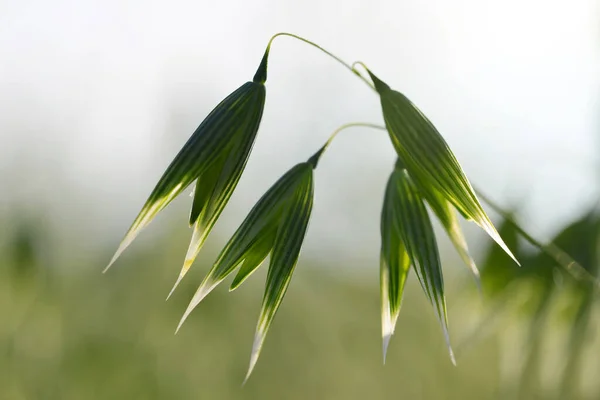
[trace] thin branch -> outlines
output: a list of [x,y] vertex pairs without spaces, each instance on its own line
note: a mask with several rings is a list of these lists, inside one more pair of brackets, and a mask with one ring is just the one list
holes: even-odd
[[358,77],[373,90],[375,91],[375,88],[372,82],[371,82],[362,75],[351,65],[347,63],[337,56],[315,43],[300,36],[290,33],[285,32],[281,32],[272,36],[268,43],[266,51],[264,56],[267,56],[270,50],[271,45],[275,38],[282,36],[286,36],[294,38],[312,46],[316,48],[335,60]]
[[562,267],[576,279],[589,282],[593,284],[596,290],[600,290],[600,281],[576,261],[568,254],[552,242],[544,244],[537,240],[523,228],[512,218],[511,213],[505,210],[499,205],[481,192],[481,190],[475,188],[475,191],[479,197],[516,229],[521,236],[531,244],[552,258]]

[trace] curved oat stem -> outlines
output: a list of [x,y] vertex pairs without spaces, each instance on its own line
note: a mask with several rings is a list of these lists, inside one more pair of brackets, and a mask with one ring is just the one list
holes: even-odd
[[[368,71],[368,69],[366,65],[361,61],[356,61],[351,64],[351,66],[352,70],[355,74],[360,76],[361,78],[366,79],[358,70],[356,67],[357,65],[361,66],[364,70]],[[374,84],[373,87],[374,89]]]
[[318,162],[321,156],[338,134],[342,131],[348,128],[357,127],[364,127],[376,129],[386,129],[380,125],[372,123],[362,122],[353,122],[344,124],[337,128],[330,136],[326,142],[308,161],[316,168]]
[[358,77],[373,90],[375,90],[374,85],[357,71],[354,66],[347,63],[337,56],[315,43],[300,36],[291,33],[285,32],[279,32],[271,37],[271,39],[269,40],[265,54],[265,60],[268,55],[271,45],[275,38],[282,36],[292,37],[316,48],[327,55],[335,60],[349,70]]

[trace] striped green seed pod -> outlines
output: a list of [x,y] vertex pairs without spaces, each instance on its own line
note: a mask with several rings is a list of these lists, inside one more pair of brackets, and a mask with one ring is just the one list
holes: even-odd
[[234,290],[250,276],[262,263],[270,253],[270,262],[262,305],[256,332],[247,379],[257,362],[264,339],[287,290],[298,259],[309,221],[313,202],[313,170],[317,163],[309,161],[296,165],[280,178],[260,199],[223,249],[215,263],[197,290],[181,320],[178,329],[193,310],[210,292],[238,267],[238,271],[229,290]]
[[393,90],[370,71],[368,72],[380,97],[383,115],[388,132],[396,152],[413,178],[421,184],[431,188],[437,194],[450,203],[466,218],[472,220],[486,232],[518,264],[517,260],[502,239],[481,205],[474,191],[461,166],[445,140],[427,117],[404,95],[397,91]]
[[266,78],[266,61],[263,59],[253,81],[245,83],[219,103],[197,128],[165,171],[127,232],[106,270],[110,267],[137,236],[152,220],[193,182],[197,180],[189,224],[194,226],[194,232],[185,263],[175,286],[186,273],[236,187],[251,152],[262,117],[265,102],[266,90],[264,83]]
[[411,264],[428,298],[442,327],[452,362],[455,362],[449,339],[443,276],[435,234],[422,196],[406,168],[399,160],[387,182],[381,217],[381,265],[380,269],[382,329],[384,360],[388,345],[395,328],[400,309],[403,291]]

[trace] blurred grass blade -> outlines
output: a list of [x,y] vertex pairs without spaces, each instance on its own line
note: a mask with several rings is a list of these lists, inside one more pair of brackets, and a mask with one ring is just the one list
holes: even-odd
[[434,231],[426,208],[420,193],[403,165],[398,161],[391,178],[389,200],[394,209],[394,214],[397,219],[400,237],[405,247],[423,289],[434,308],[437,317],[442,327],[450,356],[451,360],[455,365],[455,359],[450,343],[447,322],[446,304],[444,294],[444,284],[439,255]]
[[563,399],[572,398],[576,398],[575,391],[577,386],[578,378],[582,372],[582,360],[586,356],[586,351],[589,345],[587,340],[590,336],[590,327],[594,321],[594,309],[597,299],[592,285],[587,284],[585,289],[583,289],[581,301],[576,314],[573,320],[573,326],[569,335],[567,347],[568,351],[568,356],[560,384],[559,398]]
[[298,259],[309,221],[313,202],[313,178],[312,167],[309,165],[302,177],[282,216],[273,247],[263,300],[255,335],[249,368],[244,383],[249,378],[257,362],[264,340],[276,313],[285,295]]
[[434,189],[423,185],[416,181],[420,191],[434,213],[440,221],[445,230],[462,260],[469,268],[473,276],[479,291],[481,291],[481,282],[479,270],[469,252],[468,246],[457,217],[456,213],[452,204],[448,201]]
[[529,320],[526,340],[523,352],[523,363],[520,374],[518,385],[519,398],[529,398],[536,389],[538,382],[537,377],[541,375],[541,371],[543,367],[544,343],[544,336],[550,328],[549,325],[549,317],[551,313],[551,308],[553,304],[553,294],[551,286],[547,286],[541,290],[534,290],[532,294],[533,299],[530,299],[534,305],[530,315],[527,316]]
[[[154,218],[161,211],[196,179],[215,164],[224,154],[231,150],[232,143],[236,141],[253,142],[261,120],[265,99],[265,87],[263,83],[253,82],[247,82],[231,94],[218,105],[213,110],[198,127],[168,167],[153,190],[142,209],[129,229],[105,271],[109,268],[136,237]],[[251,146],[244,155],[248,156]]]
[[[275,239],[273,232],[277,230],[279,220],[286,203],[283,201],[295,187],[299,178],[307,171],[307,164],[299,164],[291,169],[283,176],[261,197],[221,252],[215,263],[198,288],[186,310],[177,328],[178,331],[185,320],[197,305],[238,266],[247,259],[256,260],[259,256],[255,251],[264,252],[264,247],[271,239],[271,248]],[[254,247],[257,241],[264,241],[260,248]],[[240,275],[238,285],[242,282],[244,277]]]
[[404,95],[393,90],[370,71],[368,71],[380,96],[384,120],[391,139],[398,156],[403,160],[406,168],[413,177],[425,185],[434,187],[444,198],[452,203],[463,215],[472,220],[488,233],[490,237],[494,240],[518,263],[510,250],[505,244],[482,207],[462,168],[444,139],[425,115]]
[[400,237],[398,222],[398,218],[395,214],[394,202],[396,186],[393,179],[388,179],[381,217],[381,236],[382,240],[381,249],[380,274],[380,289],[382,320],[383,360],[385,364],[387,349],[392,335],[393,335],[400,310],[405,283],[410,269],[410,260]]

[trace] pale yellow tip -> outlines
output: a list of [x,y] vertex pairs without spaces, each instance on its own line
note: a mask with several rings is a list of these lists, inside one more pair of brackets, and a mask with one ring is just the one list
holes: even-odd
[[166,301],[169,300],[169,299],[179,284],[183,278],[185,274],[180,273],[180,274],[177,279],[174,285],[168,295],[166,299]]
[[255,335],[252,351],[249,367],[245,378],[242,384],[243,387],[247,382],[253,371],[257,363],[260,352],[262,346],[263,338],[264,337],[258,330]]
[[137,235],[137,231],[135,231],[127,234],[120,244],[117,250],[113,256],[111,260],[107,266],[102,272],[102,273],[106,273],[108,270],[116,261],[125,250],[133,241]]
[[383,343],[382,341],[383,359],[383,363],[385,365],[387,352],[389,345],[390,340],[394,333],[397,314],[395,316],[391,316],[388,311],[384,316],[382,334]]
[[194,307],[191,307],[191,304],[190,304],[183,315],[175,331],[175,334],[177,334],[180,329],[187,318],[190,314]]
[[204,282],[198,289],[190,302],[176,329],[175,334],[177,333],[187,318],[196,306],[216,287],[219,282]]
[[386,362],[386,357],[389,344],[392,334],[393,333],[383,334],[383,362],[384,366]]
[[122,245],[113,256],[109,263],[108,264],[103,270],[102,272],[103,274],[107,272],[112,265],[114,264],[121,254],[123,252],[124,248],[122,250]]
[[167,300],[169,299],[182,280],[183,278],[187,273],[194,261],[194,259],[186,259],[178,277],[174,285],[168,295],[166,299]]

